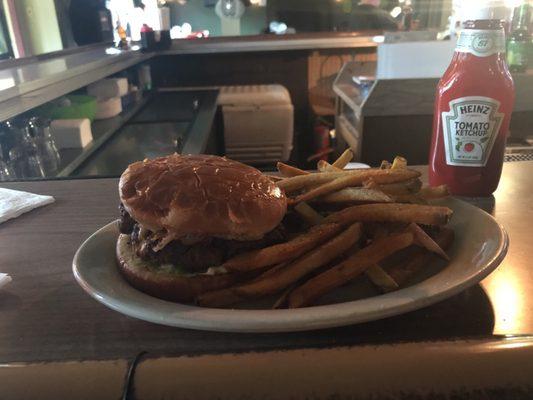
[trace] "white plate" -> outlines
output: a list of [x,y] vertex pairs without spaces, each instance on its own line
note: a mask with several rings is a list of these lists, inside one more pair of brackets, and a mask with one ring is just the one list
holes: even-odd
[[349,291],[351,298],[346,299],[346,291],[344,287],[344,300],[329,300],[342,302],[299,309],[283,310],[259,309],[211,309],[169,302],[149,296],[133,288],[122,278],[117,269],[115,259],[115,245],[118,234],[117,222],[113,222],[100,229],[87,239],[76,252],[73,262],[74,276],[83,289],[93,297],[110,308],[129,316],[154,323],[192,329],[241,332],[277,332],[298,331],[340,326],[374,320],[404,313],[424,307],[456,294],[480,281],[496,268],[506,255],[508,244],[508,236],[502,227],[488,214],[478,208],[456,199],[446,199],[438,204],[447,205],[455,211],[450,225],[455,231],[455,241],[449,252],[452,261],[443,268],[427,267],[433,275],[424,277],[422,281],[395,292],[354,300],[354,292],[368,296],[364,291]]

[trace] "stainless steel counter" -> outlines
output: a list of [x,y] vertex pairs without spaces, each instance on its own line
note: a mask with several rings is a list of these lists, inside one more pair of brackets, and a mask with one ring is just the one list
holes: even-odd
[[300,34],[279,36],[273,35],[261,35],[241,37],[219,38],[215,38],[191,40],[173,40],[172,47],[168,50],[159,52],[160,55],[193,54],[231,53],[303,50],[336,49],[348,48],[377,47],[377,43],[373,38],[381,32],[366,32],[363,34],[354,33],[336,34]]
[[60,55],[51,59],[14,66],[0,70],[0,121],[8,119],[89,84],[110,75],[121,71],[151,58],[154,54],[145,54],[138,51],[121,51],[114,48],[100,47],[72,54]]

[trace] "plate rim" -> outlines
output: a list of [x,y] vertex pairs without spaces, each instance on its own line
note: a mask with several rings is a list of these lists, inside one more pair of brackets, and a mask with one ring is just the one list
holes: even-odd
[[[384,309],[378,307],[371,312],[360,314],[354,312],[358,305],[375,302],[379,297],[380,301],[397,298],[398,293],[409,293],[421,288],[429,280],[437,276],[438,274],[418,283],[391,293],[339,303],[314,306],[297,309],[260,310],[222,309],[201,307],[162,300],[144,293],[130,286],[130,288],[149,302],[166,307],[175,308],[175,313],[194,312],[194,318],[180,318],[175,316],[171,319],[152,316],[140,310],[130,309],[127,300],[118,299],[96,288],[85,280],[78,266],[80,262],[80,254],[87,244],[103,232],[117,226],[117,220],[110,222],[93,233],[80,245],[74,256],[72,266],[73,274],[78,284],[92,297],[109,308],[130,317],[162,325],[199,330],[226,332],[268,333],[305,331],[343,326],[362,323],[402,314],[426,307],[452,296],[481,281],[497,268],[506,256],[509,245],[509,235],[503,226],[491,215],[484,210],[457,198],[449,198],[463,206],[474,208],[498,227],[498,246],[493,255],[485,264],[462,281],[428,297],[417,297],[407,302],[402,302]],[[245,327],[227,320],[228,316],[242,320],[252,316],[254,320],[253,325]],[[201,317],[205,314],[210,314],[208,319]],[[216,322],[222,323],[222,325],[212,325]],[[330,318],[325,317],[329,313],[333,316]],[[158,310],[152,310],[153,315]],[[342,310],[342,316],[337,314]],[[263,318],[257,318],[260,314]],[[317,317],[318,312],[321,316]]]

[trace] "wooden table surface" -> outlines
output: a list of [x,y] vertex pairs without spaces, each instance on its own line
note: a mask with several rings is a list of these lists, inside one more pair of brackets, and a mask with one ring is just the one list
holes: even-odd
[[55,196],[54,204],[35,210],[0,225],[0,271],[9,273],[14,280],[0,292],[0,363],[69,360],[129,359],[141,351],[147,351],[151,354],[171,356],[246,352],[298,348],[319,348],[363,344],[392,344],[404,342],[453,341],[458,339],[483,338],[495,339],[504,335],[526,335],[533,332],[533,269],[530,264],[531,235],[530,229],[533,225],[533,162],[505,163],[502,180],[494,198],[472,200],[475,204],[491,212],[508,231],[511,243],[508,255],[500,267],[483,282],[454,297],[427,308],[384,320],[345,327],[312,332],[279,334],[236,334],[194,331],[161,326],[130,318],[109,309],[88,296],[76,283],[71,271],[72,258],[77,248],[91,233],[118,216],[117,179],[96,179],[36,182],[5,183],[0,186]]

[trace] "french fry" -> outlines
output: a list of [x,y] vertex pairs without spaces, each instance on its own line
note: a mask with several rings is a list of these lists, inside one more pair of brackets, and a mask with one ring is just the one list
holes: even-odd
[[446,207],[412,204],[392,203],[381,203],[377,204],[368,204],[349,207],[330,215],[324,219],[324,223],[337,223],[348,224],[356,221],[363,222],[394,222],[417,223],[425,225],[444,225],[448,222],[452,215],[453,211]]
[[420,246],[425,248],[429,251],[434,253],[438,255],[445,260],[449,261],[450,259],[446,253],[421,227],[413,223],[409,225],[408,230],[414,234],[415,238],[415,243]]
[[317,170],[321,172],[331,172],[342,171],[342,169],[340,168],[335,167],[331,164],[324,160],[319,160],[317,164]]
[[308,224],[312,225],[316,225],[322,222],[324,217],[306,203],[305,202],[301,202],[294,207],[294,209]]
[[316,201],[323,203],[344,203],[365,202],[388,203],[393,202],[392,198],[378,190],[370,189],[359,187],[348,187],[350,188],[345,188],[331,194],[317,198]]
[[337,172],[316,173],[305,175],[285,178],[277,183],[279,187],[287,192],[291,192],[308,187],[328,183],[338,178],[349,177],[354,180],[348,183],[352,186],[360,185],[372,177],[377,184],[384,184],[408,181],[414,178],[418,178],[421,174],[417,171],[407,169],[403,170],[358,169],[353,170],[345,170]]
[[422,186],[422,182],[417,178],[406,181],[397,183],[384,184],[380,184],[378,188],[388,195],[415,194],[419,192]]
[[350,226],[338,235],[279,271],[275,275],[269,276],[265,279],[257,280],[253,282],[217,291],[205,293],[197,297],[197,303],[203,306],[218,307],[223,307],[243,300],[255,298],[275,293],[283,289],[302,278],[311,272],[334,260],[343,254],[355,244],[360,239],[362,232],[362,228],[361,224],[357,223]]
[[419,192],[419,196],[425,199],[432,199],[446,197],[450,195],[447,185],[439,185],[441,186],[431,187],[425,187],[421,188]]
[[423,204],[427,204],[427,202],[425,199],[414,193],[409,193],[411,194],[405,194],[391,195],[391,196],[394,200],[394,202],[399,203]]
[[286,164],[281,162],[277,162],[277,168],[281,175],[285,177],[291,177],[305,175],[309,175],[310,173],[306,171],[300,169]]
[[414,239],[413,234],[409,232],[390,236],[376,240],[369,245],[344,260],[335,266],[309,280],[301,286],[297,288],[289,295],[288,302],[289,308],[295,308],[309,305],[321,296],[338,287],[352,280],[358,276],[371,266],[377,264],[388,256],[412,244]]
[[266,175],[265,173],[266,176],[274,182],[277,182],[282,180],[283,178],[282,176],[272,175]]
[[[401,262],[387,268],[388,274],[401,286],[405,284],[408,279],[425,267],[434,259],[435,255],[424,248],[418,247],[414,247],[407,250],[412,250],[404,262]],[[453,242],[454,238],[454,230],[447,228],[443,228],[435,237],[435,241],[439,247],[445,250],[449,248]]]
[[391,167],[391,163],[387,160],[383,160],[380,165],[380,169],[390,169]]
[[403,169],[407,168],[407,160],[404,158],[400,156],[396,156],[392,164],[391,169]]
[[375,264],[369,267],[365,272],[366,276],[371,280],[373,284],[380,288],[384,292],[388,292],[393,291],[398,289],[399,287],[398,283],[382,268],[379,265]]
[[353,153],[350,149],[346,149],[332,165],[337,168],[342,169],[353,159]]
[[289,241],[261,249],[252,251],[238,255],[226,261],[222,266],[229,271],[240,271],[253,270],[291,260],[296,258],[317,246],[337,234],[343,228],[338,224],[323,224],[311,228],[311,229]]
[[[374,264],[365,271],[365,275],[369,278],[371,282],[385,293],[396,290],[400,287],[394,280],[382,267],[377,264]],[[388,229],[382,225],[377,225],[373,227],[373,240],[384,238],[388,235]]]

